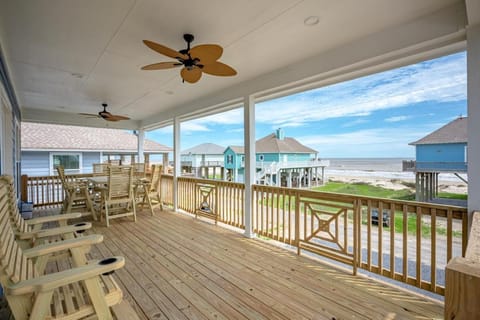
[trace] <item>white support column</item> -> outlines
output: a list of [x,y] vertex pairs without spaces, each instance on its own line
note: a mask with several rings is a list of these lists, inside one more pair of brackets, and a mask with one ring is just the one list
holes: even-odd
[[178,117],[174,117],[174,124],[173,128],[174,132],[174,160],[173,183],[173,207],[174,211],[178,211],[178,177],[180,177],[181,173],[180,149],[180,121]]
[[256,167],[255,140],[255,105],[253,96],[247,96],[244,100],[244,132],[245,154],[245,170],[244,174],[245,192],[244,210],[245,214],[245,231],[244,235],[247,237],[254,237],[252,222],[252,206],[253,202],[252,195],[252,187],[255,182]]
[[144,146],[145,134],[145,130],[143,129],[141,129],[137,131],[137,147],[138,159],[138,163],[143,163],[144,161]]
[[468,199],[469,227],[473,211],[480,211],[480,139],[477,138],[480,136],[480,105],[480,24],[470,26],[467,30],[467,85],[468,113],[467,127],[468,147]]

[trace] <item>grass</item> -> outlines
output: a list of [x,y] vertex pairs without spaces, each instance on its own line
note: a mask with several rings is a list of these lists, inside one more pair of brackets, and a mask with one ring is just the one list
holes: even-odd
[[[396,190],[375,186],[365,183],[354,183],[328,182],[326,185],[319,187],[312,188],[313,190],[346,194],[376,197],[389,199],[402,200],[415,200],[415,195],[414,191],[407,189]],[[409,234],[416,234],[417,226],[417,220],[416,215],[409,214],[407,217],[407,229]],[[398,233],[403,233],[403,212],[395,212],[394,230]],[[467,195],[448,193],[443,192],[438,194],[440,198],[455,199],[467,199]],[[423,221],[421,231],[422,237],[431,237],[431,226]],[[261,203],[268,206],[276,206],[277,202],[277,196],[275,195],[269,202],[264,199],[260,200]],[[437,227],[436,232],[440,235],[446,235],[446,229],[441,227]],[[281,195],[278,200],[280,209],[283,207],[283,198]],[[457,237],[461,236],[461,232],[454,231],[452,236]],[[287,201],[286,205],[294,206],[294,198],[292,198],[289,204]],[[365,220],[361,223],[366,224],[368,220]],[[388,230],[391,228],[385,228]]]

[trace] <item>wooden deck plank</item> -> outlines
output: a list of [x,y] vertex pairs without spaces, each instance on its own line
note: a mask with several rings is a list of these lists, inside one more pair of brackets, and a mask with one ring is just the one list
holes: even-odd
[[[278,301],[286,300],[282,305],[288,306],[288,308],[297,312],[306,318],[310,318],[319,313],[330,318],[335,316],[340,317],[345,317],[355,313],[352,309],[336,308],[336,314],[329,312],[326,309],[319,312],[316,306],[320,306],[324,301],[318,296],[314,297],[309,293],[305,293],[303,289],[299,286],[291,286],[292,283],[279,278],[274,274],[269,274],[271,277],[265,277],[265,270],[253,264],[245,264],[243,255],[240,260],[233,257],[226,257],[224,248],[216,248],[214,243],[208,244],[208,239],[201,239],[202,232],[195,232],[195,236],[192,240],[187,236],[181,236],[170,240],[173,245],[177,245],[177,249],[181,250],[182,248],[178,243],[185,245],[194,250],[201,257],[207,257],[211,260],[205,265],[215,265],[220,266],[224,265],[223,269],[236,274],[239,280],[246,282],[249,286],[255,290],[260,290],[271,296],[273,300]],[[154,232],[163,226],[154,226],[154,229],[150,229],[150,232]],[[236,241],[236,244],[242,245],[242,241]],[[237,251],[236,247],[231,247],[232,251]],[[363,315],[357,314],[358,319]],[[164,235],[161,239],[166,240]],[[264,276],[259,276],[262,272]]]
[[[224,251],[222,254],[232,259],[241,255],[243,257],[239,263],[246,262],[248,267],[253,268],[259,272],[263,272],[267,276],[276,276],[282,273],[285,278],[299,277],[299,282],[303,288],[308,288],[317,294],[326,295],[334,302],[341,298],[344,304],[349,304],[351,308],[355,308],[359,300],[365,295],[365,287],[369,286],[369,291],[376,295],[375,299],[383,299],[383,305],[396,312],[405,312],[402,304],[395,302],[404,299],[413,299],[409,296],[407,296],[397,290],[389,287],[379,287],[378,284],[362,277],[351,277],[350,274],[339,274],[336,272],[330,277],[326,277],[318,272],[329,272],[330,268],[322,268],[321,265],[311,265],[307,270],[299,269],[303,272],[296,272],[296,268],[304,266],[305,262],[312,264],[311,259],[285,253],[283,249],[277,248],[273,249],[271,245],[262,241],[248,241],[248,247],[235,247],[236,252],[228,251]],[[409,312],[413,314],[418,313],[423,315],[427,311],[431,311],[431,316],[438,314],[438,304],[433,302],[425,301],[419,304],[413,304]],[[191,226],[197,230],[195,233],[197,241],[209,247],[212,251],[224,250],[221,245],[215,250],[214,247],[220,244],[207,235],[207,238],[197,239],[202,236],[201,230],[204,226],[196,224]],[[337,281],[342,278],[347,281],[356,283],[360,286],[354,287],[342,287],[337,285]],[[363,310],[364,315],[370,305],[373,314],[378,314],[378,307],[376,303],[369,304],[367,300]],[[308,281],[313,277],[325,284],[321,288],[317,285],[311,286],[312,282]],[[224,244],[228,241],[233,247],[238,240],[232,237],[228,237],[221,243]],[[274,272],[265,273],[264,267],[266,262]],[[251,245],[262,251],[257,254],[258,250],[250,250]],[[285,259],[290,260],[290,265],[285,263]],[[331,292],[325,292],[326,288],[332,289]],[[168,224],[168,218],[163,222]],[[277,259],[278,255],[282,258]],[[291,288],[293,291],[297,288]]]
[[[256,250],[250,250],[250,247],[234,247],[239,240],[230,237],[221,243],[217,242],[207,234],[201,232],[206,226],[196,225],[192,228],[199,228],[195,232],[195,243],[200,243],[211,250],[209,254],[214,256],[219,252],[238,265],[244,264],[244,268],[250,268],[275,282],[281,283],[286,286],[289,292],[293,292],[304,300],[308,300],[312,293],[316,294],[314,300],[309,302],[313,305],[324,304],[322,305],[338,304],[340,300],[343,306],[348,306],[348,312],[353,316],[358,308],[358,301],[364,299],[366,286],[372,292],[382,292],[375,299],[384,299],[384,308],[379,310],[378,303],[365,302],[361,311],[363,316],[370,318],[374,315],[382,314],[387,317],[393,310],[397,313],[406,313],[403,308],[391,300],[393,293],[398,293],[397,289],[391,290],[387,287],[379,287],[370,280],[362,277],[356,277],[352,278],[350,274],[340,274],[336,271],[331,277],[319,276],[320,272],[329,274],[330,267],[319,269],[318,264],[312,263],[311,259],[297,256],[290,253],[286,255],[284,250],[279,248],[272,249],[271,245],[256,241],[247,241],[246,244],[256,246],[265,246],[258,255]],[[408,312],[414,315],[418,312],[425,315],[425,309],[430,303],[422,303]],[[342,287],[337,284],[338,279],[343,277],[350,282],[354,281],[358,286],[352,287]],[[304,276],[305,261],[310,264],[308,270],[315,268],[309,275]],[[233,242],[231,248],[235,248],[235,253],[224,246],[225,242]],[[316,277],[322,283],[320,287],[317,282],[312,286],[311,277]],[[397,294],[396,300],[402,300],[403,294]],[[285,258],[290,259],[291,266],[285,263]],[[438,311],[438,304],[431,303],[434,308]],[[240,260],[234,257],[242,255]],[[168,224],[168,221],[164,220],[164,224]],[[183,238],[179,242],[187,241]],[[187,245],[194,246],[193,242]],[[302,260],[299,265],[297,260]],[[337,314],[339,309],[335,307]],[[197,251],[202,249],[198,246]],[[280,260],[275,258],[281,256]],[[433,312],[432,317],[437,313]]]
[[113,222],[109,229],[96,224],[93,231],[105,235],[105,242],[91,252],[97,258],[114,254],[126,256],[126,267],[115,272],[120,284],[127,292],[134,308],[139,308],[148,319],[194,319],[199,318],[224,319],[299,319],[303,318],[326,319],[354,318],[437,319],[443,318],[443,306],[370,279],[352,275],[304,256],[298,256],[290,252],[256,239],[248,239],[235,232],[190,218],[186,216],[157,210],[153,217],[146,211],[138,213],[138,223],[120,219]]

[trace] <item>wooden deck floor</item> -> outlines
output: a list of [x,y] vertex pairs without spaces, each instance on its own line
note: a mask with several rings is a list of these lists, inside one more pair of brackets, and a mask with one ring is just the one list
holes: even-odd
[[94,231],[105,236],[103,244],[96,246],[91,253],[95,259],[114,255],[123,255],[126,259],[126,266],[115,273],[119,283],[123,287],[125,296],[142,319],[150,319],[438,319],[443,318],[443,305],[433,302],[360,276],[353,276],[349,273],[271,245],[261,240],[248,239],[235,232],[179,214],[168,212],[158,212],[154,218],[145,212],[139,212],[137,223],[121,219],[113,220],[110,229],[96,224]]

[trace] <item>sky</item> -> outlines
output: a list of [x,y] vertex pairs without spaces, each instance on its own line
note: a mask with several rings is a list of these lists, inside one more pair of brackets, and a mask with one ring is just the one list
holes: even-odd
[[[301,143],[318,151],[319,158],[415,158],[415,148],[408,144],[421,138],[458,117],[467,115],[467,94],[466,53],[462,52],[423,62],[288,96],[255,104],[255,126],[256,140],[274,132],[278,128],[283,128],[286,136],[295,138]],[[181,123],[181,150],[206,142],[215,143],[225,147],[230,145],[243,146],[243,107],[226,112]],[[147,138],[169,146],[173,146],[173,127],[169,126],[146,133]]]

